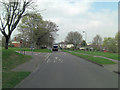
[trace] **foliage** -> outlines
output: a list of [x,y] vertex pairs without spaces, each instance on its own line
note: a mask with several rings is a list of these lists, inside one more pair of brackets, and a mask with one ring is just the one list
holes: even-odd
[[20,32],[19,36],[18,34],[17,36],[17,40],[20,40],[21,37],[23,40],[23,46],[27,46],[25,44],[27,43],[28,44],[27,47],[31,47],[30,46],[33,42],[34,46],[35,46],[39,48],[43,45],[44,46],[48,46],[48,42],[49,44],[50,42],[51,46],[54,40],[54,36],[55,37],[57,31],[58,31],[57,27],[59,27],[54,23],[50,21],[45,21],[43,20],[41,15],[38,13],[33,13],[29,14],[29,16],[27,16],[22,19],[22,23],[19,25],[18,29]]
[[19,1],[21,0],[12,1],[8,0],[0,3],[4,4],[3,5],[4,9],[4,15],[3,12],[0,16],[0,20],[1,22],[0,26],[1,24],[0,29],[1,33],[5,36],[6,41],[5,42],[5,49],[8,49],[8,45],[12,32],[14,31],[21,19],[23,17],[26,15],[25,12],[28,7],[32,4],[32,0],[23,0],[23,2]]
[[81,47],[83,47],[87,46],[87,44],[85,40],[83,40],[81,44]]
[[82,41],[82,35],[78,32],[69,32],[67,36],[66,37],[66,41],[71,44],[73,44],[75,49],[77,49],[78,45],[80,45],[80,44]]
[[115,37],[117,48],[117,52],[119,52],[120,54],[120,31],[118,31]]
[[109,38],[104,38],[103,44],[104,48],[110,52],[116,53],[117,51],[117,43],[115,39],[116,38],[107,37]]

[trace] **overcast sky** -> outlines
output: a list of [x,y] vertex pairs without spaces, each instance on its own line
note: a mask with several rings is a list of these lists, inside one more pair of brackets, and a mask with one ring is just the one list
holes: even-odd
[[[98,34],[103,38],[106,37],[114,37],[118,30],[118,0],[105,0],[109,2],[95,2],[100,0],[64,0],[36,0],[36,4],[38,5],[38,9],[41,10],[47,9],[46,10],[41,12],[41,16],[42,15],[44,20],[50,20],[54,22],[59,26],[59,31],[56,33],[60,34],[56,37],[56,42],[64,41],[65,38],[68,33],[68,32],[72,31],[76,31],[80,32],[83,36],[84,39],[86,35],[81,32],[84,31],[87,33],[87,42],[92,42],[93,37],[95,37],[97,33]],[[15,31],[12,35],[14,36],[17,32]],[[117,2],[112,2],[115,1]]]

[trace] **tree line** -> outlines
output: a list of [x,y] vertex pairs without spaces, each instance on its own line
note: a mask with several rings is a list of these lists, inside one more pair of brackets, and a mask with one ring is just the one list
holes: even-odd
[[[119,44],[120,40],[120,31],[118,31],[116,35],[114,36],[116,37],[105,37],[103,40],[102,37],[99,35],[97,35],[93,38],[92,43],[90,47],[91,47],[96,51],[101,51],[105,50],[113,53],[118,53],[119,48],[120,48]],[[85,40],[83,40],[82,36],[83,35],[78,32],[69,32],[67,36],[66,37],[65,42],[66,40],[67,44],[73,44],[74,46],[74,48],[75,50],[81,48],[79,47],[84,47],[88,48],[87,44]]]
[[3,40],[2,40],[4,44],[2,45],[6,48],[4,49],[8,49],[8,44],[10,43],[10,39],[13,32],[13,31],[17,29],[20,32],[17,36],[16,34],[16,39],[17,41],[21,41],[22,45],[22,46],[26,47],[30,47],[32,43],[34,47],[37,47],[38,48],[43,45],[47,45],[47,46],[53,43],[56,35],[57,30],[58,32],[58,27],[55,23],[51,21],[47,21],[43,20],[43,19],[39,12],[37,12],[34,10],[29,10],[29,9],[33,3],[33,1],[31,0],[11,0],[13,1],[8,0],[4,2],[1,2],[4,8],[4,14],[1,14],[0,17],[1,27],[0,25],[0,30],[3,35]]

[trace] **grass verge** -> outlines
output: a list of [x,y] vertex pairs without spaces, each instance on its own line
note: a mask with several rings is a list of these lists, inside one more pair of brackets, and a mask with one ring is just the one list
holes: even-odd
[[[51,53],[53,51],[46,49],[34,49],[33,52],[38,52],[47,53]],[[29,48],[8,48],[16,51],[26,50],[24,51],[31,51],[31,49]]]
[[85,55],[80,54],[78,53],[70,52],[66,50],[64,50],[64,51],[76,56],[78,56],[85,59],[89,60],[96,63],[104,65],[105,64],[116,64],[116,63],[107,59],[96,57]]
[[10,70],[14,68],[17,66],[30,60],[32,57],[30,56],[20,54],[11,49],[5,50],[6,49],[2,49],[2,86],[3,90],[5,88],[13,88],[15,86],[26,77],[31,73],[29,72],[14,72]]
[[32,57],[27,55],[23,55],[18,53],[13,50],[9,49],[11,50],[7,50],[3,49],[2,52],[2,63],[3,71],[8,71],[12,69],[13,68],[14,68],[20,64],[24,63],[25,62],[26,62],[32,58]]
[[2,88],[13,88],[15,86],[22,80],[30,74],[30,72],[3,72],[2,75],[3,73],[3,77],[2,84],[3,82]]
[[87,54],[94,56],[101,56],[105,57],[116,60],[120,60],[118,58],[118,53],[114,53],[106,52],[94,51],[86,51],[76,50],[78,51],[74,51],[77,52]]

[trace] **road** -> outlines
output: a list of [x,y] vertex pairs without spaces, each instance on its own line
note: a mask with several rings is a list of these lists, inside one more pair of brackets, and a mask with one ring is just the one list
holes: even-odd
[[40,68],[34,72],[28,77],[18,85],[17,84],[16,88],[117,88],[118,86],[118,75],[115,73],[109,71],[97,65],[80,58],[76,56],[74,56],[70,54],[62,52],[58,51],[60,52],[53,52],[50,56]]

